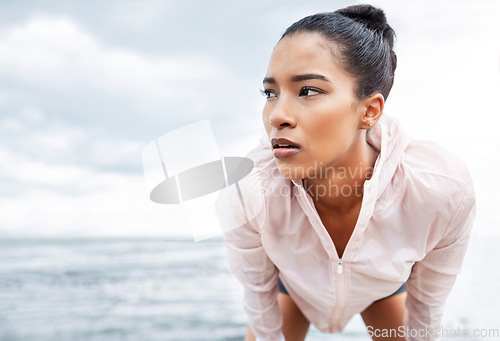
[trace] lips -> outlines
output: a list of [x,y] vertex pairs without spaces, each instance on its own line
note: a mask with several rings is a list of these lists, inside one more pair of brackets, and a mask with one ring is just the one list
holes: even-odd
[[280,148],[299,148],[300,150],[300,146],[292,141],[289,140],[284,138],[273,138],[271,141],[272,147],[273,149]]
[[273,138],[271,141],[274,156],[278,159],[284,159],[289,158],[299,153],[301,149],[299,145],[294,142],[287,139],[281,138]]

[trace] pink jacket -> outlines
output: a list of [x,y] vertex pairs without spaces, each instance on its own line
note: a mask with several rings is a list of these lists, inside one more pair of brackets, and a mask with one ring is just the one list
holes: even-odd
[[396,120],[385,114],[367,135],[367,141],[379,151],[372,178],[364,182],[364,193],[361,210],[353,233],[340,260],[334,245],[301,181],[285,180],[278,172],[269,143],[265,138],[248,156],[256,162],[254,170],[236,186],[228,187],[218,198],[217,213],[225,234],[229,262],[233,272],[245,287],[244,307],[249,317],[249,324],[259,340],[281,340],[282,319],[277,300],[277,280],[278,274],[291,297],[308,320],[324,333],[340,332],[354,315],[361,312],[376,300],[391,295],[406,281],[407,293],[404,333],[408,340],[437,340],[445,301],[461,268],[475,214],[475,197],[470,175],[461,160],[433,142],[413,140],[406,134]]

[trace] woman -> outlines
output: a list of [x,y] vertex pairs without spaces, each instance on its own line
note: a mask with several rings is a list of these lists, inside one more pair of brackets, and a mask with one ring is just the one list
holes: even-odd
[[218,214],[225,222],[225,236],[231,268],[245,288],[244,306],[249,316],[248,340],[304,340],[311,322],[324,333],[340,332],[354,314],[360,313],[373,340],[433,340],[438,338],[444,303],[460,269],[475,213],[475,198],[469,173],[460,160],[434,143],[410,139],[395,119],[381,113],[393,83],[396,58],[393,49],[394,33],[381,10],[368,5],[361,5],[305,17],[287,29],[274,49],[263,84],[266,101],[262,118],[268,136],[248,155],[255,163],[255,169],[236,187],[231,188],[219,197]]

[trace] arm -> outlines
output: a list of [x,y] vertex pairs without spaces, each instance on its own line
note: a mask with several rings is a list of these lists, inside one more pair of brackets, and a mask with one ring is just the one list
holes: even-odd
[[407,283],[407,290],[406,309],[404,321],[404,325],[411,333],[407,336],[407,340],[439,340],[439,334],[444,305],[445,301],[455,282],[456,277],[460,270],[467,246],[475,214],[475,198],[470,178],[466,179],[465,192],[459,208],[448,226],[444,235],[438,244],[420,261],[413,266],[411,274]]
[[219,220],[223,228],[230,268],[237,278],[244,286],[244,308],[249,318],[249,325],[259,341],[274,341],[282,340],[282,317],[277,300],[278,290],[277,282],[278,270],[267,254],[262,244],[261,228],[265,223],[266,212],[264,198],[251,195],[255,193],[259,193],[260,183],[254,173],[245,178],[241,184],[241,189],[246,196],[241,196],[241,191],[233,186],[221,192],[217,201],[216,209]]
[[225,234],[228,255],[230,266],[234,274],[245,287],[244,294],[244,308],[249,318],[249,325],[256,336],[258,341],[268,341],[281,340],[282,318],[277,299],[278,289],[277,285],[278,271],[264,250],[260,238],[260,234],[249,223]]

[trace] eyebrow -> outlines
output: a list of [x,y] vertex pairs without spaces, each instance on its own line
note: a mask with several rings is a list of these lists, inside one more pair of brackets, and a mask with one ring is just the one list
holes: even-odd
[[[324,76],[320,74],[308,73],[310,74],[305,74],[295,75],[291,77],[291,81],[294,82],[298,82],[306,80],[315,79],[330,82],[330,80]],[[267,83],[272,84],[277,84],[276,80],[272,77],[265,77],[263,80],[263,84]]]

